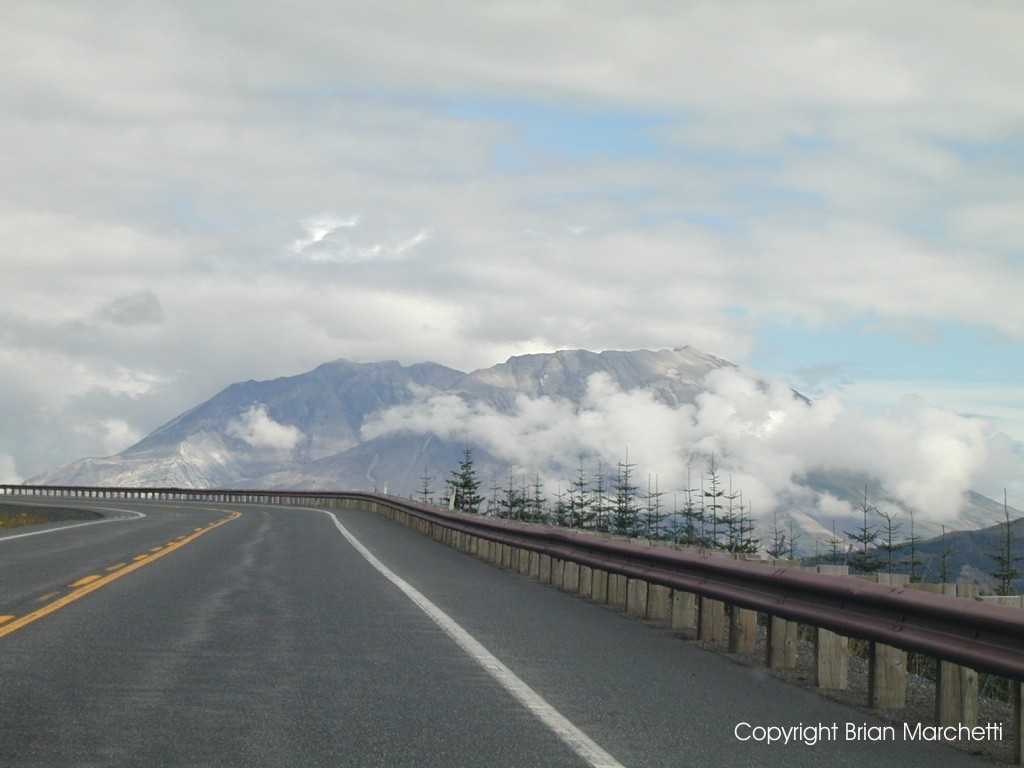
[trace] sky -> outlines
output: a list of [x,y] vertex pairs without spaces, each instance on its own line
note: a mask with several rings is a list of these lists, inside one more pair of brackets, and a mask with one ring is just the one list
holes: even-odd
[[988,472],[983,492],[1020,485],[1024,413],[1024,9],[1018,0],[858,2],[471,1],[199,0],[5,0],[0,15],[0,481],[19,481],[77,458],[113,454],[233,382],[298,374],[330,359],[434,361],[467,371],[535,351],[695,347],[787,383],[812,399],[835,398],[872,419],[911,412],[960,416],[983,443],[1000,443],[999,473]]

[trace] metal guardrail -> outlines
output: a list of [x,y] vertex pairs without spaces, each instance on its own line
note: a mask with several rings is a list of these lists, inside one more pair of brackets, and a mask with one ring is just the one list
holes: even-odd
[[856,579],[648,546],[559,529],[450,512],[415,502],[373,493],[236,490],[201,490],[170,488],[108,488],[0,485],[0,496],[26,496],[60,498],[150,499],[321,506],[353,506],[380,511],[385,509],[419,518],[425,523],[635,579],[639,579],[853,637],[912,651],[1018,681],[1024,681],[1024,612],[1018,608],[959,599]]

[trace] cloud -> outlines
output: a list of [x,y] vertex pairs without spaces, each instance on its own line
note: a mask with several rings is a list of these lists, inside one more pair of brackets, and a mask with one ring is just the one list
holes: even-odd
[[157,324],[163,321],[162,308],[159,299],[149,290],[116,299],[101,308],[98,314],[99,318],[123,327]]
[[228,435],[242,440],[254,448],[266,448],[279,451],[290,451],[297,445],[302,436],[302,431],[293,426],[279,423],[268,415],[266,406],[262,404],[253,404],[237,418],[229,422],[226,429]]
[[[1012,3],[966,4],[953,0],[841,5],[788,1],[769,11],[753,0],[718,4],[432,2],[429,6],[314,0],[149,4],[112,0],[100,9],[68,0],[0,3],[0,46],[11,54],[3,81],[0,218],[5,274],[0,289],[0,359],[6,364],[3,408],[33,415],[3,445],[29,475],[105,447],[45,437],[39,424],[70,435],[77,423],[122,417],[143,434],[235,381],[296,373],[336,357],[438,361],[461,369],[488,366],[513,354],[569,348],[630,349],[690,344],[742,363],[763,343],[763,328],[799,324],[827,330],[868,314],[883,328],[957,322],[1000,334],[1018,352],[1024,333],[1013,290],[1024,282],[1017,233],[1022,194],[1019,154],[1024,13]],[[94,385],[135,395],[138,404],[102,404],[75,414],[63,408]],[[829,365],[845,359],[838,349],[803,365]]]
[[844,506],[829,494],[813,495],[801,481],[817,470],[837,470],[876,478],[881,485],[871,493],[900,502],[917,513],[920,520],[943,521],[956,518],[966,492],[975,487],[992,463],[1022,468],[1009,443],[984,420],[969,418],[911,399],[883,416],[870,416],[829,396],[813,403],[797,396],[785,383],[739,369],[723,368],[709,374],[695,403],[672,408],[643,390],[624,392],[602,373],[591,377],[579,407],[568,401],[518,396],[510,413],[501,412],[484,402],[469,402],[453,394],[430,395],[418,403],[389,409],[363,427],[364,439],[396,432],[428,434],[478,445],[519,472],[543,474],[551,487],[568,485],[579,455],[601,461],[610,476],[621,461],[637,464],[635,476],[644,487],[648,476],[657,477],[660,489],[685,489],[688,471],[696,484],[714,455],[722,473],[760,517],[788,504],[836,512]]

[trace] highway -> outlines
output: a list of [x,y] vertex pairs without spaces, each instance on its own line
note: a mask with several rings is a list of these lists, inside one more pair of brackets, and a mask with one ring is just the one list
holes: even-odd
[[[934,744],[845,738],[847,724],[880,725],[869,717],[702,650],[666,632],[472,558],[370,513],[240,505],[139,502],[79,503],[111,516],[102,524],[13,529],[0,537],[0,766],[677,766],[736,767],[981,766],[991,764]],[[800,726],[805,738],[785,744],[744,739],[762,726]],[[808,725],[838,736],[810,745]]]

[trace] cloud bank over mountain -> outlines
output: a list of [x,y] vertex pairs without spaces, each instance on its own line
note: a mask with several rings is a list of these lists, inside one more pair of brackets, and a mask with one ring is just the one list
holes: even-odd
[[813,402],[796,395],[786,383],[732,367],[710,370],[694,402],[669,406],[648,389],[624,390],[605,373],[592,374],[580,402],[519,394],[507,411],[482,400],[468,400],[455,393],[422,394],[416,402],[388,409],[374,416],[361,430],[365,440],[393,434],[433,435],[444,440],[480,447],[517,475],[540,473],[549,487],[567,488],[580,455],[592,464],[599,458],[610,475],[621,461],[635,464],[640,487],[655,476],[662,491],[676,492],[699,480],[713,454],[722,472],[758,515],[786,505],[802,505],[840,516],[852,515],[850,503],[827,498],[805,486],[808,473],[840,471],[871,478],[873,496],[896,500],[923,518],[937,522],[955,521],[970,489],[992,490],[993,482],[1020,466],[1011,442],[988,423],[909,400],[883,416],[871,416],[831,396]]
[[1022,467],[1016,444],[986,421],[908,399],[884,414],[870,414],[833,396],[808,399],[780,380],[689,348],[596,353],[580,350],[521,356],[468,374],[434,364],[332,362],[295,377],[237,383],[178,417],[116,456],[78,461],[35,479],[38,483],[217,486],[384,490],[406,496],[421,494],[424,476],[438,498],[465,448],[472,448],[484,492],[513,483],[533,484],[539,477],[549,498],[569,489],[581,464],[592,480],[600,467],[610,489],[620,464],[629,464],[640,493],[657,488],[667,509],[684,503],[686,489],[700,489],[713,455],[722,482],[742,496],[742,502],[764,526],[777,513],[798,519],[808,538],[826,539],[833,522],[852,531],[855,507],[867,490],[872,505],[901,514],[913,512],[920,531],[993,524],[992,510],[979,505],[971,492],[1001,498],[1000,478],[1020,475]]

